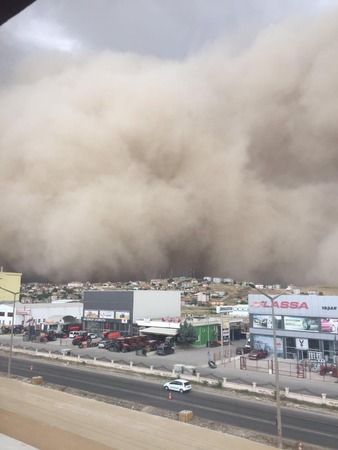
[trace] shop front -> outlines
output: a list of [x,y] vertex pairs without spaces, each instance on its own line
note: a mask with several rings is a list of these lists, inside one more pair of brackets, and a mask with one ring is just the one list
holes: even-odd
[[337,342],[338,326],[338,296],[298,295],[284,295],[274,301],[275,323],[272,322],[271,303],[264,295],[249,295],[249,311],[251,343],[254,348],[262,348],[271,353],[273,352],[272,335],[275,327],[277,338],[277,350],[278,356],[300,360],[304,359],[325,361],[335,363],[338,352]]

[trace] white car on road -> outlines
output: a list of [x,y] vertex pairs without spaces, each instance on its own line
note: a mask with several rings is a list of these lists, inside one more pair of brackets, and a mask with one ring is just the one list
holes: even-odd
[[172,391],[176,391],[182,393],[191,391],[192,387],[189,381],[182,379],[177,379],[172,381],[168,382],[163,385],[164,389],[168,391],[170,390]]

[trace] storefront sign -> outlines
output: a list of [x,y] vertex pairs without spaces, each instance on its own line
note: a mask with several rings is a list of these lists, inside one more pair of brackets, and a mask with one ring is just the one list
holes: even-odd
[[[274,304],[275,313],[281,315],[303,317],[310,317],[329,318],[338,319],[338,296],[305,295],[299,294],[301,295],[283,295],[275,299],[273,304]],[[248,299],[250,314],[270,314],[271,310],[271,301],[262,294],[249,294]]]
[[99,312],[100,318],[109,319],[114,319],[115,315],[115,312],[110,310],[100,310],[100,314]]
[[308,350],[309,346],[308,345],[308,339],[302,338],[296,338],[296,349],[299,350]]
[[[280,301],[276,300],[273,302],[274,308],[287,309],[309,309],[307,302],[285,301]],[[266,300],[262,301],[256,302],[251,305],[252,308],[270,308],[271,310],[271,301],[264,301]]]
[[85,310],[84,313],[84,318],[91,319],[95,319],[99,317],[99,315],[98,310]]
[[124,323],[130,319],[130,315],[129,311],[116,311],[115,314],[115,318],[119,320],[123,321],[123,324]]

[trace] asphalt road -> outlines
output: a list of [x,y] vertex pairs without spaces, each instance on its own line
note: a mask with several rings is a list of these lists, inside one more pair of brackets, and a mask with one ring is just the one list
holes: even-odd
[[[275,418],[275,406],[264,401],[248,400],[237,397],[199,391],[197,386],[193,386],[192,392],[186,394],[172,393],[172,399],[168,400],[168,393],[163,390],[161,382],[142,381],[137,378],[126,377],[104,373],[97,370],[84,370],[70,366],[55,364],[51,364],[23,358],[12,358],[12,373],[19,376],[28,377],[39,375],[43,376],[46,382],[53,383],[101,395],[117,398],[176,412],[185,409],[193,410],[195,416],[209,420],[258,432],[274,435],[276,431]],[[308,412],[302,409],[296,409],[283,408],[282,414],[283,428],[283,436],[288,439],[299,440],[323,447],[327,449],[337,449],[338,433],[337,423],[338,416],[326,413]],[[7,357],[0,356],[0,371],[7,373]]]

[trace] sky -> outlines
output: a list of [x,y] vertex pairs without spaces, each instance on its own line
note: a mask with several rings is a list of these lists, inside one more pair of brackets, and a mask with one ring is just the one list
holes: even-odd
[[335,250],[338,240],[336,201],[338,184],[337,171],[338,66],[336,62],[338,1],[186,0],[80,0],[38,0],[0,28],[0,135],[2,211],[0,260],[5,269],[21,271],[30,279],[71,280],[100,280],[137,279],[174,275],[223,276],[260,282],[309,283],[337,283],[335,268],[338,262]]
[[249,45],[259,31],[290,17],[303,16],[315,16],[338,5],[338,0],[227,0],[169,0],[98,0],[94,2],[90,0],[37,0],[34,4],[5,24],[0,31],[1,41],[9,46],[11,51],[16,50],[25,54],[54,50],[69,53],[84,51],[96,51],[108,50],[153,55],[163,58],[181,59],[193,54],[218,39],[229,40],[234,47]]

